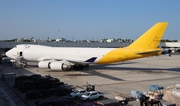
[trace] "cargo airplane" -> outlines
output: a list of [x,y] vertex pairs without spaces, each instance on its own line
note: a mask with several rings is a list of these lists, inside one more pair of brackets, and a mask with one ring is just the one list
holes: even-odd
[[41,68],[48,68],[52,70],[65,70],[80,69],[91,64],[106,64],[125,61],[134,59],[147,57],[150,56],[155,56],[161,54],[161,50],[158,46],[160,42],[168,24],[168,22],[158,22],[135,41],[133,43],[126,47],[122,48],[89,48],[59,47],[53,47],[40,45],[24,44],[17,45],[13,48],[10,50],[6,52],[6,55],[15,61],[38,61],[38,67]]

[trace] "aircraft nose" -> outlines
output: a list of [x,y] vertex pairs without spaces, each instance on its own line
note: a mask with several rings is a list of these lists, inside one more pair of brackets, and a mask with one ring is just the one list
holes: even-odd
[[13,55],[10,49],[9,51],[8,51],[5,53],[7,57],[12,58],[13,58]]

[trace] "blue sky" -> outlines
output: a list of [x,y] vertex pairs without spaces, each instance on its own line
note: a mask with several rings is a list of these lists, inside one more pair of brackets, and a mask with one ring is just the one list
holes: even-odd
[[115,0],[0,0],[0,40],[19,38],[17,39],[34,37],[37,39],[47,39],[48,36],[51,39],[62,37],[70,40],[75,39],[79,40],[86,39],[94,39],[98,40],[104,38],[111,38],[136,39],[147,30],[157,22],[162,21],[166,21],[170,23],[165,33],[164,39],[180,39],[180,1],[178,0]]

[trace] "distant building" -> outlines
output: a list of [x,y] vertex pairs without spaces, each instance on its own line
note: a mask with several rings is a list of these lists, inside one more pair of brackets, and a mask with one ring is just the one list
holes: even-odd
[[66,42],[66,39],[64,38],[60,38],[56,39],[56,42]]
[[105,41],[109,43],[111,42],[114,42],[116,40],[112,38],[110,38]]
[[101,38],[100,42],[105,42],[109,43],[114,42],[117,40],[113,38],[104,39],[106,38],[102,39]]
[[161,47],[172,48],[180,48],[180,42],[161,42],[160,46],[161,44]]

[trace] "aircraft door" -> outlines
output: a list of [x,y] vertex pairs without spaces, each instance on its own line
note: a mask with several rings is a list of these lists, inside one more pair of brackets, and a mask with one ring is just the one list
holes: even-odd
[[17,57],[20,58],[22,58],[23,54],[23,52],[22,51],[18,51],[17,53]]

